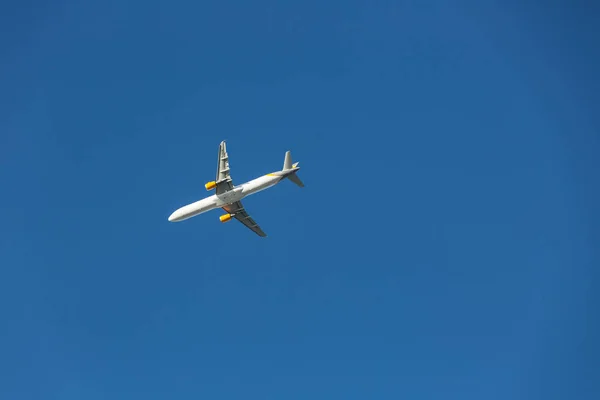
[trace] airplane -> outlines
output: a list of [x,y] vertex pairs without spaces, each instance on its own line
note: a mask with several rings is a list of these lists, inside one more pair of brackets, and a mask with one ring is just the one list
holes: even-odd
[[301,188],[304,184],[297,175],[299,162],[292,163],[291,151],[286,151],[282,170],[267,174],[237,186],[234,185],[230,174],[229,159],[226,148],[226,142],[222,141],[219,146],[216,179],[205,184],[206,191],[215,190],[215,194],[177,209],[168,218],[168,222],[179,222],[218,208],[222,209],[227,212],[219,218],[222,223],[229,222],[233,217],[261,237],[267,236],[257,223],[252,219],[241,202],[243,198],[271,187],[287,178]]

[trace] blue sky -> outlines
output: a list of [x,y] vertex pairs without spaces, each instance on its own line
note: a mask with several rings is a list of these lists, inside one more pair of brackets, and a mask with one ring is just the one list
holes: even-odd
[[[593,8],[574,7],[572,2],[465,2],[319,1],[285,2],[29,1],[0,5],[0,169],[2,222],[0,229],[0,398],[11,399],[366,399],[598,399],[599,381],[598,257],[599,84]],[[281,167],[286,149],[301,163],[304,190],[288,182],[246,200],[244,205],[270,236],[263,240],[235,222],[220,224],[217,210],[175,225],[166,221],[172,210],[208,194],[202,185],[215,177],[217,143],[227,139],[234,184]]]

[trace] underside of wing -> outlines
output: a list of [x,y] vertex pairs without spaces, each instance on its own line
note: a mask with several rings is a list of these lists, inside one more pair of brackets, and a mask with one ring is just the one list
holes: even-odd
[[230,174],[229,160],[226,148],[226,142],[222,141],[219,146],[218,159],[218,163],[216,177],[216,195],[221,194],[230,190],[234,187]]
[[242,205],[241,200],[232,204],[221,207],[228,213],[233,215],[233,217],[239,221],[244,225],[261,237],[265,237],[267,236],[262,230],[258,224],[254,221],[246,211]]

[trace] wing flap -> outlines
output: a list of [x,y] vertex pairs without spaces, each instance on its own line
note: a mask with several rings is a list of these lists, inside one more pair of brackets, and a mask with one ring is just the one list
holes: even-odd
[[266,234],[247,212],[240,201],[227,205],[221,208],[230,214],[245,226],[257,234],[259,236],[264,237],[268,236]]
[[230,174],[229,157],[226,148],[226,142],[222,141],[219,146],[218,161],[216,176],[216,194],[218,195],[233,189],[234,186]]

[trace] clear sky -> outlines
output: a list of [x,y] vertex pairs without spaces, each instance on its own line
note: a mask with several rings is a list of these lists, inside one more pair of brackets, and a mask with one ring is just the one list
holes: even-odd
[[[600,399],[599,236],[600,66],[597,49],[597,6],[593,2],[449,1],[123,1],[3,1],[0,17],[0,399],[170,399]],[[221,225],[218,210],[178,224],[166,221],[174,209],[207,195],[203,183],[214,179],[219,141],[227,139],[234,184],[281,168],[286,149],[300,162],[304,190],[288,182],[245,200],[247,209],[269,236],[264,240],[234,221]]]

